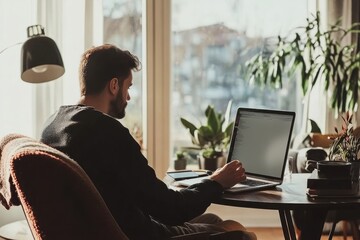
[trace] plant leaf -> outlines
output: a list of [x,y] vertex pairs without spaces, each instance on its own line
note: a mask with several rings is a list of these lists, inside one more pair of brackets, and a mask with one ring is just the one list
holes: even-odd
[[311,126],[311,131],[309,132],[314,133],[321,133],[321,130],[317,123],[313,120],[311,119],[309,119]]
[[208,119],[207,120],[207,124],[211,129],[214,132],[212,133],[217,133],[221,131],[221,120],[219,119],[219,115],[216,114],[214,109],[215,108],[212,107],[208,108],[207,115],[206,115]]
[[197,128],[194,124],[191,123],[187,120],[183,118],[180,118],[181,122],[185,128],[189,129],[190,134],[193,136],[194,136],[194,133]]

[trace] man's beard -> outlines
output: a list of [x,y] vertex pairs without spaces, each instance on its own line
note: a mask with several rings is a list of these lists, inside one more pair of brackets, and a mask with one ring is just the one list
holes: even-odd
[[125,109],[127,105],[127,103],[122,101],[122,96],[121,92],[119,92],[115,99],[110,103],[110,109],[111,107],[109,114],[111,116],[118,119],[121,119],[125,117]]

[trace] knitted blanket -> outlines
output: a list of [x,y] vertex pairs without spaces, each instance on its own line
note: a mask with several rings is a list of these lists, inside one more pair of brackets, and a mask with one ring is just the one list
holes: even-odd
[[50,153],[61,158],[68,158],[65,154],[44,144],[33,139],[22,135],[16,134],[10,134],[3,137],[0,141],[0,201],[3,206],[7,209],[14,205],[20,205],[19,199],[17,195],[11,174],[12,168],[11,164],[14,159],[20,158],[26,154],[30,154],[37,155],[45,153]]

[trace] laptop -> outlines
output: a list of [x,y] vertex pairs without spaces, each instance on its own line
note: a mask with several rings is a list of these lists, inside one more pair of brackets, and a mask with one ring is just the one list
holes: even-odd
[[[242,192],[266,189],[274,187],[282,183],[286,166],[288,150],[290,145],[291,138],[296,112],[264,109],[244,108],[240,107],[237,111],[231,140],[227,162],[234,160],[241,160],[247,176],[247,180],[237,184],[231,188],[226,190],[226,192]],[[178,185],[189,186],[211,176],[202,177],[178,181]]]

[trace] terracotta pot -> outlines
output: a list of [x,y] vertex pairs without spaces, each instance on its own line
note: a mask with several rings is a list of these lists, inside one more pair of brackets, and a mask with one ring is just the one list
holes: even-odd
[[339,136],[338,134],[326,134],[314,133],[310,133],[311,141],[311,146],[316,147],[329,148],[333,142],[333,139]]

